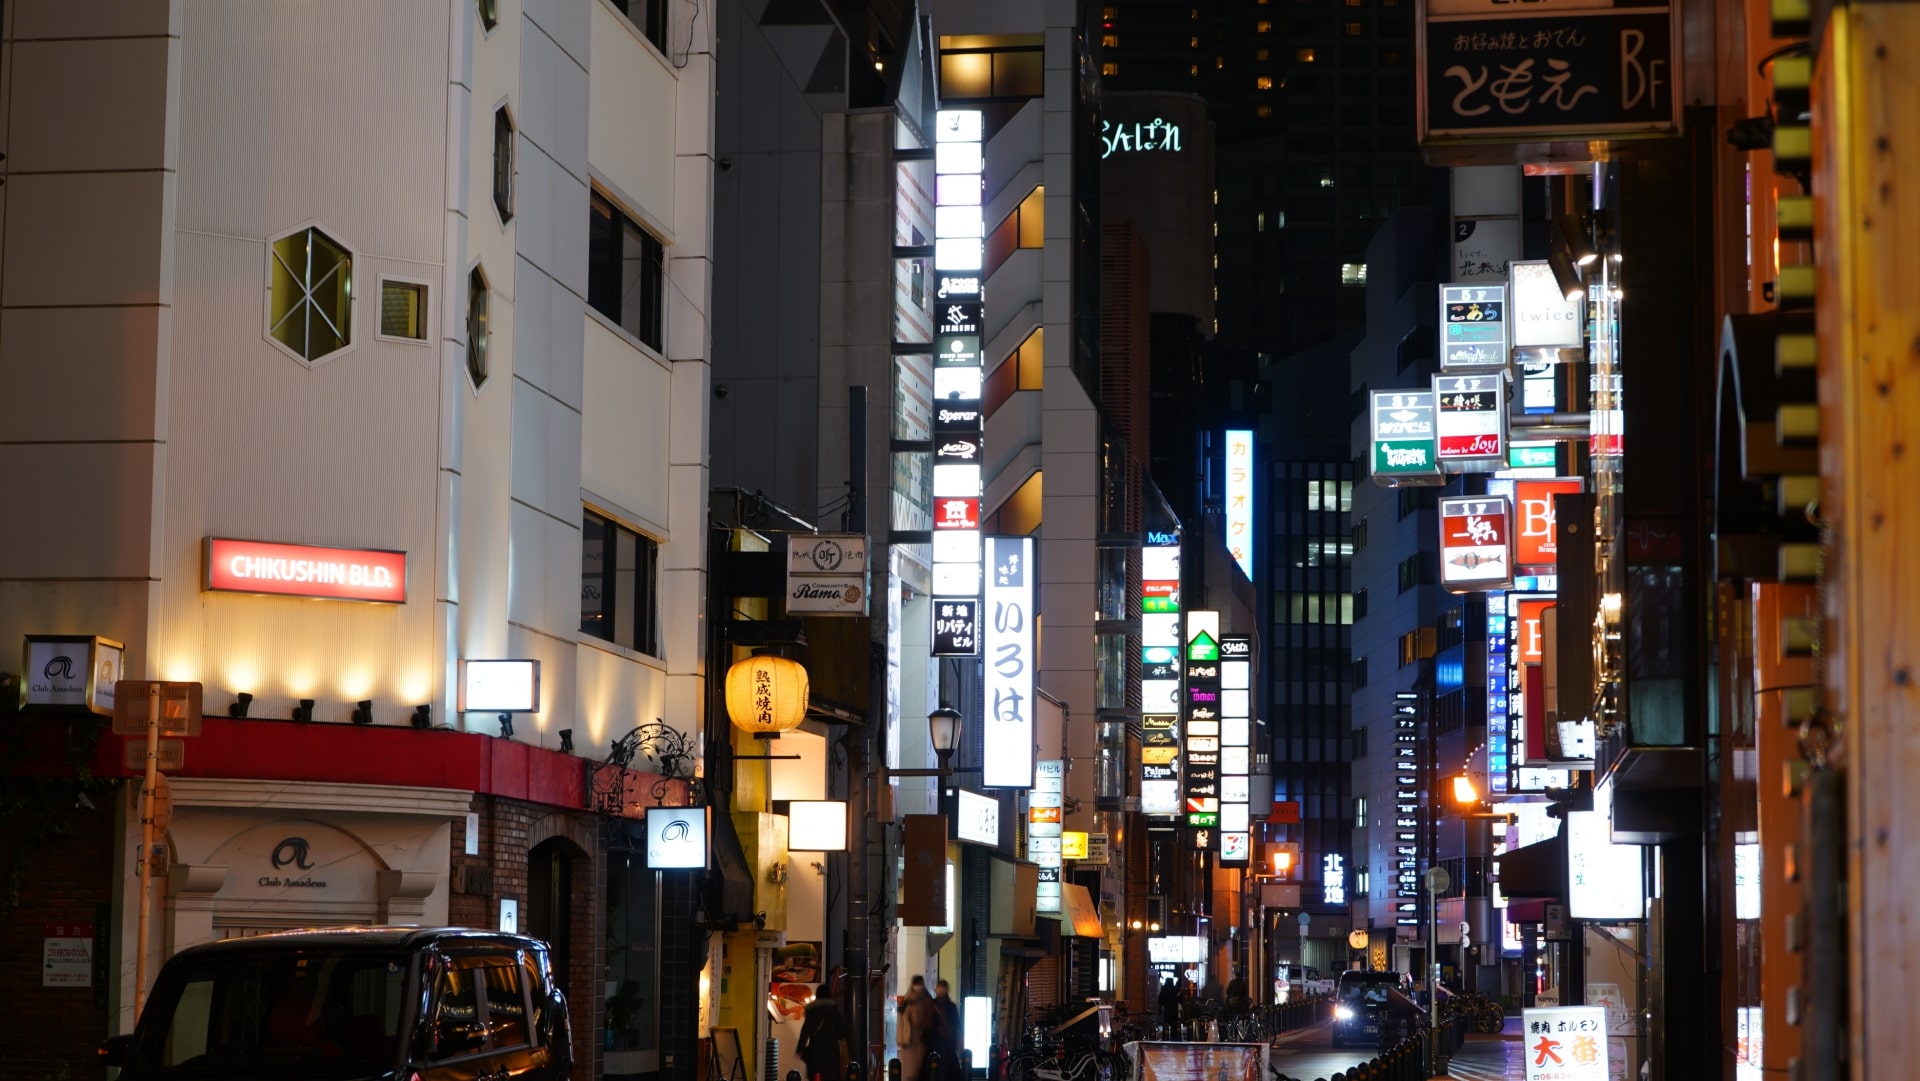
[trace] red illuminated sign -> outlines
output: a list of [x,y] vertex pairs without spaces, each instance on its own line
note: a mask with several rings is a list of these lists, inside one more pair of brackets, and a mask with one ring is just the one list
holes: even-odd
[[1537,665],[1544,662],[1542,637],[1543,633],[1542,612],[1556,603],[1555,598],[1520,600],[1515,624],[1510,633],[1512,646],[1520,662],[1527,665]]
[[1505,497],[1458,497],[1440,500],[1441,585],[1451,590],[1502,589],[1512,580],[1511,507]]
[[976,497],[958,498],[935,498],[933,526],[935,530],[963,530],[976,531],[980,530],[979,517],[980,500]]
[[1577,493],[1583,490],[1583,481],[1575,477],[1548,480],[1519,480],[1515,482],[1516,562],[1524,566],[1554,565],[1557,560],[1557,546],[1554,529],[1554,494]]
[[205,590],[340,600],[403,603],[406,599],[406,552],[208,538],[203,586]]

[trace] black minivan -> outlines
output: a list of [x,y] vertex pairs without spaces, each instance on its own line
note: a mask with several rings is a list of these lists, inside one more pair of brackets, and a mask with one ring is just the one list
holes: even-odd
[[302,1081],[475,1081],[480,1078],[555,1081],[570,1076],[572,1053],[567,1005],[554,979],[548,945],[521,935],[456,928],[339,928],[287,932],[189,947],[165,962],[132,1034],[111,1039],[101,1049],[104,1064],[121,1067],[121,1081],[219,1081],[223,1079],[290,1078]]

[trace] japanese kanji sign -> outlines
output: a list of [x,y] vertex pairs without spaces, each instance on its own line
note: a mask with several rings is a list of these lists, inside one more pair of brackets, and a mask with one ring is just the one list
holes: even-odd
[[1443,463],[1490,462],[1493,469],[1504,461],[1507,425],[1506,388],[1504,371],[1481,375],[1434,375],[1432,383],[1437,412],[1435,419],[1438,460]]
[[993,536],[986,539],[985,613],[983,622],[985,723],[986,745],[993,749],[983,765],[983,786],[1029,788],[1033,783],[1033,712],[1035,656],[1033,542],[1032,537]]
[[1440,583],[1450,591],[1461,592],[1506,588],[1513,578],[1511,505],[1505,496],[1477,496],[1440,499],[1439,504],[1440,528]]
[[1372,437],[1371,471],[1376,483],[1392,484],[1408,477],[1436,478],[1441,475],[1435,439],[1434,398],[1432,391],[1372,390],[1370,394]]
[[1527,1009],[1523,1011],[1523,1049],[1527,1081],[1609,1081],[1607,1029],[1607,1011],[1602,1005]]
[[1504,285],[1453,285],[1441,285],[1441,366],[1443,370],[1505,368],[1509,361],[1506,325],[1506,289]]
[[1574,11],[1560,10],[1465,14],[1427,13],[1420,45],[1421,142],[1564,140],[1613,134],[1652,134],[1679,128],[1672,11],[1663,5]]

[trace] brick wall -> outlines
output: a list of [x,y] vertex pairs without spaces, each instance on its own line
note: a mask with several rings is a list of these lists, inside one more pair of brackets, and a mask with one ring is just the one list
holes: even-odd
[[[0,1001],[6,1001],[6,1023],[0,1026],[0,1081],[47,1081],[65,1076],[97,1076],[96,1048],[107,1036],[106,948],[111,936],[112,881],[114,876],[114,792],[93,793],[94,809],[73,808],[67,818],[72,833],[44,843],[31,853],[17,907],[0,920]],[[43,945],[47,924],[92,923],[96,934],[93,988],[49,988],[43,986]],[[10,831],[0,834],[0,867],[14,856],[17,838]]]
[[536,933],[527,923],[530,878],[529,853],[544,842],[557,842],[572,858],[571,891],[568,908],[571,941],[568,956],[552,958],[568,995],[573,1036],[575,1081],[588,1081],[598,1075],[601,1051],[600,1030],[605,974],[600,945],[605,906],[604,842],[600,841],[596,816],[503,797],[476,795],[473,805],[478,817],[478,855],[467,855],[466,823],[457,821],[452,828],[449,922],[457,926],[497,928],[502,899],[518,901],[523,933]]

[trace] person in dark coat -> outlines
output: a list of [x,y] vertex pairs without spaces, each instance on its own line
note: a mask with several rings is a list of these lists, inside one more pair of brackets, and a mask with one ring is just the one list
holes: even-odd
[[941,1056],[941,1074],[933,1081],[964,1081],[962,1052],[964,1044],[961,1010],[951,997],[949,981],[943,979],[936,981],[936,992],[933,1001],[941,1023],[936,1030],[942,1044],[936,1048]]
[[806,1065],[808,1081],[843,1081],[845,1064],[848,1060],[847,1029],[845,1019],[835,998],[840,990],[840,969],[836,968],[827,985],[822,986],[805,1008],[803,1025],[796,1044],[796,1053]]
[[1163,1024],[1170,1028],[1178,1024],[1180,1016],[1181,993],[1177,983],[1171,976],[1164,981],[1158,996],[1158,1004]]

